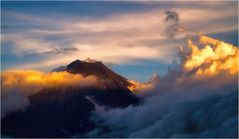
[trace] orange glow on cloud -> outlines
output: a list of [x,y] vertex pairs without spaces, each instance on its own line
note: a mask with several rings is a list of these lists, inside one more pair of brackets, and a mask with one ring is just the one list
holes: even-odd
[[73,74],[66,72],[61,72],[43,73],[38,71],[28,70],[11,70],[3,72],[2,73],[1,77],[2,79],[2,91],[3,93],[16,90],[23,92],[28,95],[30,95],[39,91],[44,88],[55,87],[59,87],[80,86],[86,86],[91,85],[96,83],[97,81],[96,77],[92,76],[84,77],[82,75],[78,74]]
[[[188,46],[189,48],[184,51],[182,47],[180,48],[183,55],[183,59],[181,65],[182,73],[180,74],[187,73],[192,73],[193,78],[189,78],[192,76],[182,76],[179,78],[175,77],[176,83],[177,81],[178,86],[184,86],[185,84],[189,84],[197,80],[203,81],[212,80],[210,87],[220,86],[226,82],[229,82],[235,78],[233,77],[237,77],[238,71],[238,48],[230,44],[205,36],[200,36],[199,41],[199,45],[197,45],[190,40],[188,40]],[[157,87],[157,83],[152,82],[150,83],[141,83],[133,80],[129,80],[133,85],[127,86],[131,91],[137,94],[140,94],[145,92],[149,92],[153,90]],[[223,78],[223,80],[217,80]]]
[[215,75],[222,71],[229,72],[227,73],[233,74],[237,74],[238,72],[238,51],[237,47],[227,43],[205,36],[201,36],[200,39],[200,43],[205,47],[201,48],[201,49],[190,40],[188,40],[188,45],[191,50],[191,52],[187,58],[183,66],[186,71],[196,70],[196,74],[199,75]]
[[149,91],[153,90],[156,84],[157,83],[143,83],[133,80],[127,80],[131,83],[133,84],[129,86],[128,85],[128,89],[135,93],[139,94]]

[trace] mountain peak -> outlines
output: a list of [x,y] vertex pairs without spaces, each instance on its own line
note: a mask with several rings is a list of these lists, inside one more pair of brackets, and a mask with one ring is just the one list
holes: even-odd
[[[93,59],[88,58],[85,60],[78,60],[78,59],[66,66],[66,71],[70,73],[76,74],[80,74],[84,76],[85,77],[91,75],[93,75],[100,79],[102,79],[106,81],[108,87],[108,84],[114,84],[114,87],[117,88],[124,88],[130,85],[131,85],[131,83],[127,81],[127,79],[114,72],[106,66],[100,61],[93,60]],[[111,85],[110,85],[109,86],[113,86]]]
[[83,75],[84,76],[93,75],[97,73],[105,73],[105,67],[103,63],[99,61],[93,60],[92,60],[88,58],[89,59],[84,60],[80,60],[78,59],[74,61],[67,65],[66,70],[71,73],[78,73]]

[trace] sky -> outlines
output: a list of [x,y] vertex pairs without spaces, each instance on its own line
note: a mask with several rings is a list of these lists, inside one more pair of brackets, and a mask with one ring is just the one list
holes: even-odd
[[[102,61],[116,72],[130,79],[145,81],[153,74],[165,75],[173,60],[177,58],[178,50],[178,46],[185,46],[187,41],[187,37],[194,33],[200,33],[205,34],[232,44],[238,46],[238,1],[216,1],[212,2],[208,1],[189,1],[185,2],[175,1],[155,1],[151,2],[143,1],[122,2],[104,1],[78,1],[68,2],[64,1],[58,2],[49,2],[45,1],[37,2],[29,1],[19,2],[1,1],[1,71],[13,69],[33,69],[47,72],[62,65],[66,65],[77,59],[83,60],[89,58]],[[179,16],[179,25],[184,28],[188,32],[179,32],[173,38],[169,38],[164,34],[169,24],[165,20],[165,11],[176,11]]]

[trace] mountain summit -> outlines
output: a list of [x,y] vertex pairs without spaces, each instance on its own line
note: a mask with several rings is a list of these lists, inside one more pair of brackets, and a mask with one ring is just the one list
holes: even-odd
[[99,79],[104,82],[107,88],[114,89],[120,89],[118,88],[124,89],[129,87],[127,86],[133,85],[127,79],[114,72],[102,63],[102,62],[88,58],[85,60],[76,60],[72,62],[66,66],[61,66],[57,68],[52,70],[54,72],[66,71],[73,74],[80,74],[84,76],[82,77],[86,77],[92,75],[96,76]]
[[85,77],[91,75],[93,75],[102,80],[106,80],[105,81],[109,87],[110,83],[112,86],[114,83],[114,87],[119,88],[127,88],[131,83],[127,81],[127,79],[114,72],[107,67],[101,62],[100,61],[92,60],[88,58],[88,59],[84,61],[78,60],[73,61],[73,62],[66,66],[66,71],[75,74],[80,74],[84,76]]

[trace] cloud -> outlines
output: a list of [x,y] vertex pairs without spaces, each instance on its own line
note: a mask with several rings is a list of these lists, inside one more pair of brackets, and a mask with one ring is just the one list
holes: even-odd
[[74,47],[70,47],[66,48],[57,48],[47,51],[39,53],[32,53],[27,55],[34,55],[32,56],[38,55],[42,55],[46,54],[44,55],[55,54],[62,54],[71,53],[77,51],[78,51],[78,49]]
[[189,40],[189,47],[191,47],[191,53],[186,60],[184,66],[185,70],[189,71],[190,70],[195,70],[193,71],[197,73],[195,74],[205,74],[210,75],[215,74],[218,72],[225,71],[225,70],[232,74],[237,73],[238,71],[238,51],[237,47],[234,46],[218,40],[215,40],[211,38],[206,36],[202,36],[201,38],[200,36],[200,43],[206,45],[203,49],[199,49],[193,42]]
[[[230,70],[235,65],[230,65],[230,68],[226,70],[219,70],[213,74],[208,75],[207,72],[198,75],[196,71],[194,71],[187,75],[188,70],[184,69],[184,65],[192,57],[187,57],[195,52],[189,51],[189,53],[185,53],[185,58],[182,62],[179,69],[171,69],[166,76],[161,78],[159,82],[158,82],[146,92],[144,87],[139,86],[138,89],[143,89],[144,93],[149,95],[144,95],[144,102],[142,105],[135,107],[130,106],[124,109],[117,109],[105,110],[101,108],[95,112],[92,118],[98,125],[98,128],[86,134],[86,136],[93,137],[135,137],[140,138],[144,137],[148,138],[153,137],[237,137],[238,135],[238,78],[238,68],[235,73],[231,73]],[[221,47],[227,48],[229,46],[223,42],[217,42],[214,50]],[[211,38],[207,38],[208,42],[207,43],[218,41]],[[101,129],[108,129],[108,132],[104,130]],[[206,38],[202,36],[201,40]],[[206,43],[204,47],[208,46]],[[205,48],[201,48],[202,51]],[[225,58],[221,56],[220,58]]]
[[[148,99],[144,105],[137,107],[129,107],[125,109],[115,109],[105,112],[98,112],[98,116],[99,116],[101,120],[98,124],[106,128],[109,128],[110,131],[105,133],[101,131],[97,133],[96,130],[100,130],[98,129],[94,130],[90,133],[91,137],[136,137],[140,138],[144,137],[148,138],[153,137],[237,137],[237,125],[236,127],[237,119],[237,92],[232,92],[227,95],[219,96],[216,95],[212,96],[208,96],[199,100],[190,100],[184,99],[185,96],[178,98],[178,94],[177,96],[176,93],[168,92],[163,95],[159,95]],[[226,129],[231,129],[231,132],[222,132]],[[96,134],[92,134],[95,132]]]
[[2,79],[1,85],[2,89],[1,96],[1,106],[2,104],[1,111],[1,117],[3,117],[11,112],[16,110],[23,109],[29,104],[28,96],[30,96],[41,91],[42,89],[49,88],[55,88],[55,87],[63,89],[63,88],[72,87],[84,87],[89,86],[96,85],[97,79],[96,77],[92,76],[90,76],[84,77],[79,74],[71,74],[67,72],[57,72],[45,73],[37,71],[29,70],[9,70],[1,73],[1,81]]
[[14,43],[12,44],[14,45],[10,45],[11,53],[16,55],[17,56],[21,56],[39,53],[43,53],[49,51],[50,51],[55,48],[57,48],[57,45],[51,42],[48,42],[41,39],[32,38],[32,37],[22,34],[7,34],[2,36],[3,41],[10,42]]
[[[149,95],[156,94],[153,92],[159,92],[157,88],[161,88],[161,92],[165,91],[171,88],[171,84],[178,88],[176,89],[183,90],[188,89],[188,86],[193,86],[192,88],[200,90],[200,88],[205,86],[209,89],[210,87],[218,90],[222,90],[226,91],[224,85],[222,89],[220,86],[229,83],[234,86],[237,80],[238,68],[238,49],[237,47],[219,40],[214,39],[207,36],[199,36],[193,39],[196,42],[192,42],[189,38],[188,43],[188,47],[179,47],[179,54],[180,60],[173,60],[175,61],[169,70],[167,75],[162,80],[158,78],[154,81],[143,83],[138,82],[133,80],[129,80],[134,84],[128,88],[137,94],[143,95]],[[207,86],[208,83],[211,86]],[[223,80],[219,79],[223,78]]]
[[[159,60],[165,63],[170,63],[176,55],[176,48],[178,44],[168,42],[166,43],[167,38],[163,35],[168,23],[164,23],[165,13],[164,15],[165,10],[171,9],[179,14],[181,24],[189,31],[194,32],[210,33],[231,31],[237,29],[237,21],[233,22],[238,17],[235,5],[228,3],[215,3],[200,4],[191,8],[190,4],[175,2],[171,7],[165,8],[159,5],[160,8],[152,8],[152,10],[148,10],[137,12],[133,12],[108,15],[102,18],[88,17],[63,17],[59,19],[46,16],[39,16],[28,14],[17,13],[10,11],[4,11],[3,17],[4,16],[25,24],[29,24],[29,27],[24,27],[24,30],[20,32],[10,32],[3,35],[3,42],[8,42],[12,44],[11,47],[3,46],[8,48],[13,55],[22,55],[39,53],[44,57],[45,52],[57,50],[61,50],[68,47],[79,49],[73,53],[66,53],[63,57],[68,57],[71,61],[77,57],[79,59],[85,59],[90,56],[92,58],[112,63],[129,63],[139,59]],[[53,67],[58,63],[61,65],[70,60],[58,59],[60,57],[56,53],[46,59],[43,58],[36,62],[41,64],[35,65],[35,61],[21,66],[24,67],[28,67],[32,66],[37,69],[42,67],[38,65],[47,65]],[[181,39],[185,41],[185,34],[177,34],[174,39]],[[151,40],[157,40],[153,46]],[[143,55],[138,55],[143,52],[148,52]],[[6,36],[11,36],[8,40]],[[215,13],[215,8],[218,11]]]

